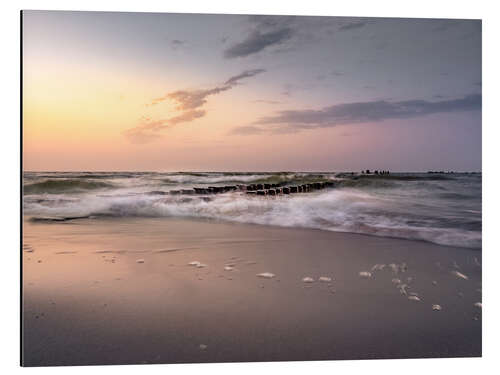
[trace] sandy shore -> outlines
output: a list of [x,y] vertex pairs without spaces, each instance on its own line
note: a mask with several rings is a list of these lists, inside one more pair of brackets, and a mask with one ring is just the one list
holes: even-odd
[[[142,219],[89,219],[58,223],[24,223],[23,275],[24,282],[23,357],[25,366],[154,363],[399,358],[481,356],[481,308],[473,305],[481,300],[481,251],[440,246],[427,243],[343,233],[190,220]],[[276,276],[268,279],[255,276],[266,271]],[[361,271],[371,272],[371,278],[360,278]],[[187,264],[194,261],[207,265],[199,268]],[[320,276],[331,278],[331,282],[318,280]],[[382,270],[372,269],[377,264],[385,265]],[[441,305],[441,311],[433,310],[433,305]],[[303,282],[309,276],[314,282]]]

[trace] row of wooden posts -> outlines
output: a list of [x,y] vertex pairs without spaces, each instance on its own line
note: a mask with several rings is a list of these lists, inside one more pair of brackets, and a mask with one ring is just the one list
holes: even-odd
[[317,182],[299,185],[287,186],[280,184],[261,184],[241,185],[219,186],[212,186],[205,188],[198,188],[177,190],[173,190],[168,193],[171,195],[195,195],[193,194],[199,195],[223,193],[233,191],[241,191],[251,195],[273,195],[288,194],[308,192],[322,189],[330,187],[333,187],[334,183],[328,181],[326,182]]

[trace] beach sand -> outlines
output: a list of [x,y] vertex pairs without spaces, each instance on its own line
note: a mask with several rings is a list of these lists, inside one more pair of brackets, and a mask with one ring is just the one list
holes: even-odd
[[[208,362],[445,357],[481,356],[481,307],[473,305],[481,300],[481,251],[435,245],[429,243],[344,233],[187,219],[153,218],[89,219],[50,223],[24,221],[23,278],[23,365],[28,366]],[[270,278],[256,276],[266,272],[276,275]],[[360,272],[371,272],[371,277],[360,277]],[[205,267],[192,266],[189,262],[201,262]],[[306,277],[312,278],[314,282],[303,282]]]

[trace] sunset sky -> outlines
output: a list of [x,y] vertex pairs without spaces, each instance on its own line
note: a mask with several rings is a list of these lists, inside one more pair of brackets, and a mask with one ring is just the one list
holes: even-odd
[[44,170],[245,171],[358,171],[362,169],[388,169],[396,171],[453,170],[468,171],[481,169],[481,22],[476,20],[405,19],[129,13],[87,12],[23,11],[23,135],[24,171]]

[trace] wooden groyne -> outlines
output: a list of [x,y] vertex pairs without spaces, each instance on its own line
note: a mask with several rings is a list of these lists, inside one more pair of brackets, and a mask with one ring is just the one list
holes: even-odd
[[217,186],[211,186],[204,188],[196,187],[191,189],[173,190],[167,192],[171,195],[200,195],[217,194],[235,191],[239,191],[251,195],[268,196],[284,195],[309,192],[322,189],[329,188],[334,186],[334,182],[326,181],[328,182],[316,182],[298,185],[272,184],[261,184],[239,185]]

